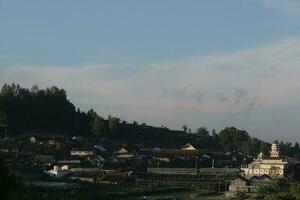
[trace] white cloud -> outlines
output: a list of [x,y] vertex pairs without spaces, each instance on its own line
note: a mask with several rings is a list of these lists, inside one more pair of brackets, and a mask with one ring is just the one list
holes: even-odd
[[262,5],[279,11],[285,13],[283,14],[292,15],[296,15],[300,16],[300,1],[298,0],[258,0]]
[[[227,125],[236,125],[243,124],[247,127],[246,121],[252,121],[260,110],[283,109],[299,103],[300,99],[300,83],[299,79],[300,69],[300,38],[295,37],[285,39],[272,44],[255,48],[214,55],[194,57],[177,62],[155,63],[146,65],[143,70],[129,75],[122,75],[122,70],[126,70],[127,66],[101,65],[84,65],[79,67],[61,66],[25,66],[0,68],[0,84],[7,82],[17,82],[27,87],[37,84],[43,87],[54,85],[65,88],[70,95],[71,100],[81,107],[87,108],[93,107],[101,113],[105,115],[109,113],[116,114],[128,120],[137,120],[143,122],[148,122],[158,125],[163,121],[172,128],[180,128],[185,122],[196,128],[203,125],[213,128],[221,128]],[[272,118],[271,113],[264,116]],[[262,129],[253,131],[261,131]]]
[[[299,87],[297,75],[300,70],[300,48],[298,48],[300,42],[300,38],[288,38],[268,46],[222,54],[217,55],[203,56],[188,59],[178,63],[169,63],[155,64],[153,68],[149,69],[142,74],[137,75],[146,83],[138,84],[142,88],[146,87],[152,88],[170,90],[176,90],[187,87],[189,91],[185,91],[185,95],[196,98],[199,92],[204,93],[206,97],[206,101],[199,106],[208,112],[216,112],[220,111],[220,104],[224,104],[227,109],[233,111],[240,111],[247,108],[248,105],[253,105],[254,98],[260,106],[278,106],[290,103],[291,99],[286,99],[286,95],[291,95],[298,92]],[[246,91],[238,98],[239,106],[236,102],[236,91]],[[216,96],[220,93],[227,98],[226,102],[222,101]]]

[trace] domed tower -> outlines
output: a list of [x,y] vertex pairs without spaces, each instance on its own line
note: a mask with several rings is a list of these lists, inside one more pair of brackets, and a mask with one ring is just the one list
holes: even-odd
[[272,144],[270,153],[270,157],[275,158],[279,158],[279,152],[277,144]]

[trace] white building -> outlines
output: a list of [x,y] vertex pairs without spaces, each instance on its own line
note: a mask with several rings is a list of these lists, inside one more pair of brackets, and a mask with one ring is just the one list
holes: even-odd
[[127,154],[128,152],[128,150],[126,148],[122,147],[121,149],[116,152],[119,154]]
[[68,165],[64,165],[60,167],[58,166],[54,166],[53,170],[44,171],[44,172],[52,177],[56,177],[60,178],[64,176],[69,173],[69,169]]
[[92,156],[94,155],[94,151],[92,149],[88,149],[87,147],[87,149],[73,148],[70,153],[72,157],[73,156]]
[[32,138],[31,136],[29,140],[31,140],[29,141],[35,144],[37,143],[37,141],[36,137],[32,136]]
[[278,147],[276,144],[272,144],[271,150],[270,153],[270,157],[265,157],[262,152],[259,154],[257,159],[253,159],[255,160],[250,164],[246,166],[242,166],[241,169],[244,173],[244,176],[250,177],[254,176],[269,175],[274,175],[283,176],[285,168],[286,168],[287,162],[282,159],[279,152]]
[[181,148],[181,150],[194,151],[197,149],[192,145],[189,143],[186,144],[186,145]]

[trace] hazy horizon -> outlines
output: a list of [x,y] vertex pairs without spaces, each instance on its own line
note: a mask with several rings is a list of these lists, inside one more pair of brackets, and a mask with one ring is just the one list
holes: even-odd
[[294,142],[300,141],[300,124],[297,119],[300,114],[300,82],[298,76],[300,72],[300,1],[260,0],[198,1],[194,0],[184,1],[140,1],[136,0],[120,1],[26,1],[1,0],[0,5],[0,84],[16,82],[27,88],[35,84],[42,88],[54,85],[66,89],[69,99],[78,107],[84,110],[92,108],[105,118],[109,114],[116,115],[127,121],[136,121],[158,126],[162,124],[172,129],[180,129],[185,124],[194,130],[199,127],[220,130],[228,126],[234,126],[248,131],[251,136],[267,140],[271,142],[275,139]]

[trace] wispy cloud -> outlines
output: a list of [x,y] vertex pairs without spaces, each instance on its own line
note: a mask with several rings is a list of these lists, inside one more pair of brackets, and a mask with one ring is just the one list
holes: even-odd
[[[244,121],[256,117],[255,111],[283,108],[298,104],[300,100],[300,83],[299,79],[300,69],[300,38],[295,37],[285,39],[269,45],[226,53],[195,57],[175,62],[155,63],[149,63],[137,72],[131,74],[121,75],[121,71],[131,66],[128,65],[120,66],[103,64],[91,65],[84,65],[75,67],[69,66],[23,66],[0,68],[0,84],[7,82],[17,82],[27,87],[37,84],[43,87],[54,85],[66,88],[70,95],[71,100],[81,107],[86,108],[93,107],[101,113],[105,115],[109,113],[116,114],[128,120],[136,119],[158,125],[163,121],[172,128],[180,128],[183,123],[190,122],[194,129],[198,124],[208,126],[217,126],[222,127],[228,124],[228,117],[232,119],[229,123],[241,123],[235,116],[247,113]],[[267,117],[272,117],[271,111],[269,116]]]
[[285,13],[283,14],[292,15],[296,15],[300,16],[300,1],[298,0],[258,0],[262,5],[279,11]]

